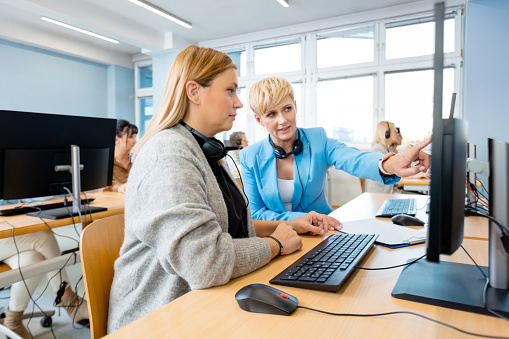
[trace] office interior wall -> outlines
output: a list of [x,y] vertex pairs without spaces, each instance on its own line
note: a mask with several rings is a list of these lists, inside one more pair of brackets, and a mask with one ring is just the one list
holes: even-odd
[[[94,62],[4,40],[0,40],[0,109],[4,109],[37,112],[96,117],[114,117],[109,112],[109,101],[112,97],[115,101],[115,107],[126,111],[131,110],[130,115],[134,121],[134,108],[133,99],[121,93],[126,92],[133,93],[133,70],[117,66],[113,77],[109,73],[109,66]],[[111,95],[108,91],[109,86],[115,87],[115,94]]]
[[116,65],[108,65],[108,117],[112,118],[123,119],[133,123],[135,122],[134,89],[134,77],[133,70]]
[[[469,121],[468,141],[477,145],[477,158],[487,162],[487,137],[509,142],[509,71],[508,65],[509,46],[506,41],[509,34],[509,0],[474,0],[467,3],[466,12],[466,21],[464,77],[464,116]],[[481,176],[481,181],[485,182]]]
[[177,55],[180,51],[175,51],[170,53],[153,56],[152,60],[153,80],[153,101],[154,113],[157,112],[162,101],[163,94],[166,83],[167,75],[170,67],[173,61]]

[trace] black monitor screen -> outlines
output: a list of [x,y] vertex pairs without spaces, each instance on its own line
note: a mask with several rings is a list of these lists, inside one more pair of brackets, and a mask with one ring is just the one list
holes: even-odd
[[20,199],[54,195],[66,193],[63,187],[71,188],[71,174],[67,172],[55,172],[55,165],[71,165],[71,144],[80,147],[80,162],[83,166],[81,173],[81,187],[83,191],[101,188],[112,184],[113,165],[116,129],[116,119],[71,116],[54,114],[36,113],[0,110],[0,199]]

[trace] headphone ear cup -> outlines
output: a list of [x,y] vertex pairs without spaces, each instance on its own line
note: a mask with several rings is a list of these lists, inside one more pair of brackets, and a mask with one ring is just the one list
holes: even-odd
[[385,134],[385,138],[390,138],[390,133],[391,135],[390,131],[387,131]]
[[224,145],[219,141],[215,139],[209,138],[205,141],[205,142],[202,147],[202,149],[206,157],[213,159],[218,159],[218,160],[222,158],[226,155],[226,151]]
[[285,159],[287,156],[285,151],[282,147],[273,145],[275,146],[273,146],[275,156],[280,159]]
[[295,140],[293,144],[293,148],[292,153],[295,155],[297,155],[301,153],[303,148],[303,144],[299,137],[298,139]]

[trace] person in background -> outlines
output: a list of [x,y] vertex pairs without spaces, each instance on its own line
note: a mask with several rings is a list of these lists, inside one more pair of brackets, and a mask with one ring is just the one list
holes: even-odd
[[112,185],[105,188],[105,191],[117,191],[123,193],[125,193],[126,184],[132,164],[130,159],[129,152],[132,150],[136,143],[136,139],[138,132],[138,127],[125,120],[120,119],[117,120],[116,139],[115,143],[114,164]]
[[[43,260],[54,258],[60,255],[60,249],[53,233],[50,230],[31,233],[8,238],[0,239],[0,261],[9,265],[13,269],[37,263]],[[23,315],[28,306],[31,295],[32,297],[42,276],[37,276],[12,284],[9,305],[3,325],[22,337],[28,339],[32,337],[22,321]],[[59,272],[56,271],[47,273],[50,286],[56,294],[61,288],[63,293],[61,299],[55,301],[58,307],[62,307],[66,310],[73,322],[87,326],[89,317],[88,313],[87,302],[76,294],[69,285],[70,281],[64,268]],[[65,281],[67,286],[61,284]]]
[[[401,145],[402,141],[402,136],[400,128],[395,126],[394,122],[382,121],[377,124],[374,141],[373,140],[371,151],[382,154],[386,154],[390,152],[394,153],[398,153],[397,147]],[[379,182],[367,179],[363,184],[363,188],[364,192],[377,193],[405,193],[395,185],[384,185]],[[422,172],[409,177],[410,178],[429,178],[429,174]]]
[[[242,178],[244,190],[249,200],[253,218],[263,220],[284,220],[293,219],[312,211],[328,214],[333,210],[326,200],[325,193],[326,174],[329,167],[333,166],[357,177],[371,179],[387,185],[392,185],[399,181],[399,176],[408,176],[429,169],[429,155],[420,151],[430,143],[431,139],[414,146],[410,145],[398,154],[389,153],[385,156],[372,152],[362,152],[327,136],[323,128],[298,128],[296,124],[296,105],[292,86],[286,79],[279,77],[269,77],[254,84],[250,89],[249,103],[257,123],[266,128],[269,134],[268,138],[248,147],[240,152]],[[412,162],[417,162],[417,166],[411,167]]]
[[161,106],[151,119],[146,132],[132,151],[133,166],[130,173],[125,196],[125,233],[124,242],[114,266],[114,276],[111,288],[108,319],[108,333],[112,332],[151,312],[192,290],[208,288],[225,284],[231,279],[247,274],[265,265],[273,258],[291,253],[301,248],[302,242],[297,233],[325,234],[331,226],[340,230],[340,222],[315,212],[285,223],[252,220],[247,200],[224,164],[225,146],[212,136],[232,128],[237,112],[243,106],[237,95],[238,81],[236,66],[227,54],[208,48],[190,46],[181,51],[174,60],[169,70]]
[[[240,164],[240,159],[239,154],[240,150],[235,150],[228,152],[228,156],[225,158],[227,162],[229,168],[235,178],[239,178]],[[229,138],[229,143],[232,147],[236,146],[240,146],[245,149],[248,145],[248,141],[246,136],[244,132],[238,131],[232,133]]]

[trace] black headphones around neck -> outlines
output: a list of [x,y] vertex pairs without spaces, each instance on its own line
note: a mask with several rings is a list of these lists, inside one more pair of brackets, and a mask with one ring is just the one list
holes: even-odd
[[301,153],[303,149],[303,144],[301,140],[300,139],[300,131],[301,130],[297,129],[297,139],[293,142],[292,147],[292,151],[288,153],[281,147],[273,144],[270,134],[269,136],[269,142],[272,147],[273,147],[275,156],[280,159],[285,159],[292,155],[297,155]]
[[386,121],[386,123],[388,127],[388,131],[386,131],[385,136],[385,138],[390,138],[391,133],[390,126],[388,121]]
[[242,149],[242,146],[233,146],[225,147],[223,143],[219,140],[215,138],[211,138],[207,137],[191,127],[182,121],[180,121],[181,126],[182,125],[194,135],[198,137],[204,141],[204,143],[201,147],[203,152],[206,157],[210,159],[219,160],[226,156],[227,152],[233,150],[237,150]]

